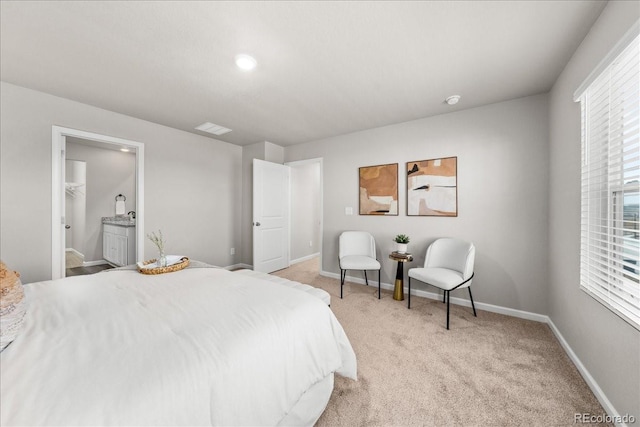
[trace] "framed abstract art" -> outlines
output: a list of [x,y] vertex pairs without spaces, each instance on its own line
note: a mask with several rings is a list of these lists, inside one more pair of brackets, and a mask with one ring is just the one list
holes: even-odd
[[456,217],[458,213],[457,204],[457,157],[441,158],[409,162],[406,164],[407,170],[407,216],[441,216]]
[[398,215],[398,163],[392,164],[362,167],[359,168],[359,215]]

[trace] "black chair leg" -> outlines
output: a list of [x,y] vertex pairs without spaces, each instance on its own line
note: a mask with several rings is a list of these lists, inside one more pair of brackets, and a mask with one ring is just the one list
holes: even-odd
[[449,317],[450,299],[450,291],[445,291],[446,298],[447,302],[447,312],[446,327],[448,331],[449,329]]
[[468,289],[471,302],[475,318],[477,316],[473,300],[471,290],[469,285]]
[[364,270],[365,281],[367,286],[368,286],[368,282],[366,270]]
[[342,300],[343,296],[343,287],[346,274],[346,270],[342,270],[341,268],[341,293],[340,297]]
[[408,277],[408,309],[410,309],[411,290],[411,277]]
[[441,302],[445,303],[446,299],[446,292],[447,291],[443,290],[443,301]]
[[380,274],[380,270],[378,270],[378,299],[381,299],[381,289]]

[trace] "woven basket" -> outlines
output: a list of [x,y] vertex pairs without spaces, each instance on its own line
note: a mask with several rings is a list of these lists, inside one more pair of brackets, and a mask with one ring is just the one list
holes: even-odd
[[[181,270],[185,268],[189,265],[190,261],[187,257],[183,257],[181,262],[166,267],[144,268],[140,268],[138,265],[138,271],[143,274],[152,275],[162,274]],[[156,262],[156,258],[143,262],[143,265],[147,265]]]

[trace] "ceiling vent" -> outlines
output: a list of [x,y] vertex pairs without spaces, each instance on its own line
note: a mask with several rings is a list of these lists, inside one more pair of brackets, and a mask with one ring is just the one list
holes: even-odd
[[218,136],[231,132],[232,130],[219,125],[214,124],[210,122],[206,122],[196,127],[195,129],[205,132],[213,134]]

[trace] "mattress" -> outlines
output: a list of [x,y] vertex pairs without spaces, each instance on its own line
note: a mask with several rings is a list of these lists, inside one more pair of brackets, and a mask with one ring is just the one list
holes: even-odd
[[[314,422],[326,405],[334,373],[356,379],[357,362],[347,336],[325,301],[296,287],[283,286],[246,274],[211,268],[195,268],[161,275],[145,275],[129,270],[34,283],[24,286],[28,305],[24,330],[0,355],[0,425],[287,425]],[[312,419],[300,420],[299,413],[311,415]]]
[[305,292],[322,300],[325,304],[330,305],[331,301],[329,293],[321,289],[313,287],[312,286],[283,278],[269,274],[246,269],[243,269],[234,271],[235,274],[243,275],[249,277],[257,278],[271,283],[275,283],[300,291]]

